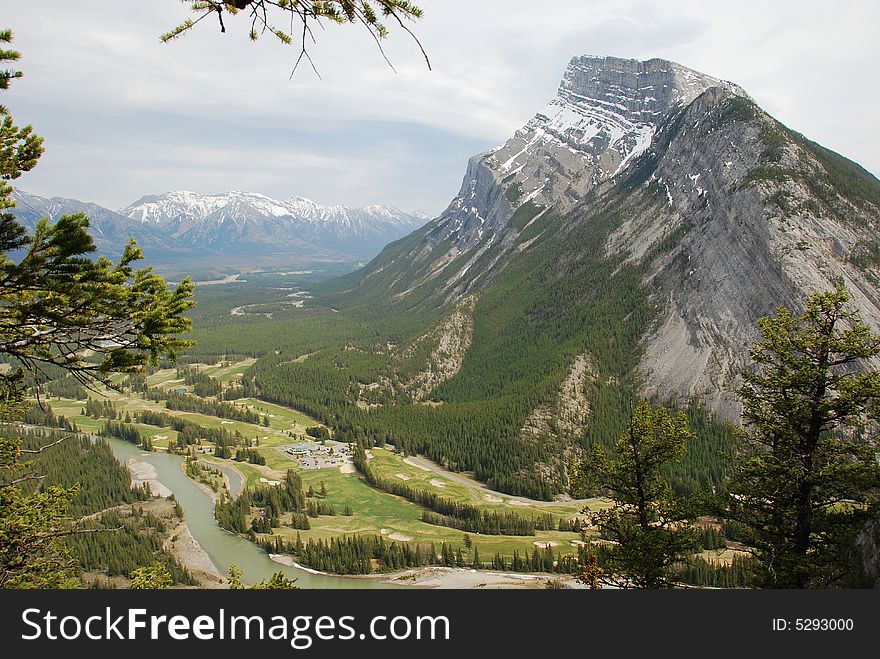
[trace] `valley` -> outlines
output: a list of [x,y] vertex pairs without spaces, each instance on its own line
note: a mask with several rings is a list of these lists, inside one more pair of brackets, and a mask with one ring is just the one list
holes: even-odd
[[[587,525],[585,511],[604,509],[610,502],[597,498],[538,499],[493,488],[470,473],[449,469],[377,436],[376,445],[366,451],[367,466],[376,479],[407,486],[409,492],[402,495],[370,483],[352,463],[349,443],[368,431],[347,425],[329,415],[329,408],[308,405],[321,392],[329,392],[341,402],[338,410],[368,416],[403,404],[433,412],[449,404],[426,405],[410,392],[425,389],[418,375],[455,345],[448,332],[428,333],[414,331],[411,339],[383,340],[380,351],[370,319],[321,307],[318,298],[306,298],[303,308],[283,309],[275,319],[230,314],[243,300],[270,299],[307,284],[301,279],[310,275],[287,273],[250,281],[251,277],[197,288],[198,305],[193,312],[196,335],[211,336],[212,342],[202,340],[175,365],[154,369],[143,378],[116,378],[117,390],[86,393],[87,399],[48,395],[44,402],[83,432],[101,436],[111,421],[124,427],[140,446],[159,452],[194,456],[199,467],[185,470],[191,481],[217,501],[222,501],[230,479],[250,492],[283,486],[289,469],[298,473],[303,490],[316,493],[306,499],[322,506],[321,513],[308,517],[308,528],[296,528],[295,514],[282,512],[268,533],[258,526],[266,507],[254,503],[246,514],[244,534],[271,552],[287,555],[297,543],[326,542],[350,537],[379,538],[397,546],[450,547],[470,569],[475,556],[498,574],[508,574],[517,562],[516,572],[544,572],[544,554],[551,552],[554,564],[576,556],[596,534]],[[508,515],[532,528],[530,520],[543,520],[527,535],[469,531],[424,520],[431,509],[417,501],[424,496],[439,496],[445,505],[466,506],[484,517]],[[273,370],[291,369],[290,386],[299,381],[305,392],[296,404],[281,395],[276,403],[258,382],[267,361]],[[169,399],[184,396],[190,407],[226,403],[239,412],[170,408]],[[428,583],[455,581],[457,558],[450,559],[451,572],[425,572]],[[440,326],[467,328],[474,304],[453,311],[454,324]],[[366,411],[359,403],[369,392],[360,385],[383,381]],[[707,560],[725,566],[731,558],[719,551],[707,555]],[[236,352],[216,356],[202,353],[217,344]],[[210,476],[212,469],[223,469],[227,478]],[[421,577],[409,576],[400,583],[420,583]],[[303,378],[302,371],[315,373],[314,380]],[[176,421],[189,425],[189,429],[172,427]],[[226,433],[218,443],[210,433]],[[285,559],[309,567],[301,558]],[[386,569],[379,563],[372,568],[381,574]],[[228,418],[253,413],[253,419]],[[252,450],[256,457],[236,453]],[[342,371],[336,380],[327,374]],[[312,463],[321,454],[321,464]]]
[[[280,528],[273,529],[271,536],[257,535],[253,538],[257,543],[268,537],[286,542],[327,540],[341,536],[374,535],[385,538],[390,542],[460,546],[463,535],[456,530],[424,523],[421,519],[422,507],[376,490],[365,484],[349,463],[300,471],[304,488],[324,493],[319,499],[338,513],[312,518],[309,530],[293,530],[283,516]],[[209,442],[201,442],[194,447],[202,467],[194,472],[184,470],[195,484],[216,500],[227,491],[223,479],[205,478],[203,474],[217,468],[238,473],[244,488],[276,486],[283,482],[288,469],[301,470],[300,460],[288,455],[284,449],[294,440],[287,434],[292,431],[299,441],[297,445],[310,444],[316,451],[320,445],[304,434],[307,428],[318,428],[316,422],[295,411],[253,400],[242,399],[236,402],[266,414],[270,426],[232,422],[217,417],[181,412],[171,414],[209,428],[223,428],[252,438],[251,445],[259,441],[258,453],[266,459],[263,465],[218,458],[210,454],[214,448]],[[424,462],[402,457],[390,449],[371,449],[369,459],[380,475],[389,474],[423,491],[439,491],[446,498],[479,506],[487,511],[512,510],[551,515],[556,519],[577,518],[586,502],[595,507],[603,505],[601,501],[553,503],[503,497],[436,466],[424,467]],[[479,554],[491,557],[497,554],[511,561],[514,552],[527,556],[537,547],[552,547],[556,554],[573,554],[581,542],[579,533],[547,531],[526,537],[473,535],[471,547]],[[82,415],[81,406],[86,402],[52,398],[47,401],[56,414],[63,414],[83,432],[99,434],[107,421]],[[110,401],[120,413],[135,416],[145,411],[167,411],[160,404],[129,394],[106,391],[94,400]],[[134,429],[160,453],[166,453],[178,437],[175,431],[139,423],[125,424]],[[138,467],[150,455],[133,446],[127,461],[134,474],[144,474]],[[177,385],[173,372],[158,371],[147,379],[156,387]],[[247,361],[232,365],[203,368],[221,376],[247,368]],[[217,585],[216,569],[193,572],[203,585]],[[162,483],[160,493],[166,494],[167,471],[159,474],[148,469],[146,475],[153,474],[153,484]],[[215,553],[210,533],[206,536],[203,529],[201,535],[210,555]],[[249,579],[268,576],[251,568],[248,572]],[[168,484],[180,498],[179,478]],[[238,562],[233,556],[224,553],[222,563]],[[120,446],[120,440],[109,438],[114,447]],[[294,569],[289,574],[302,577],[301,571]],[[306,583],[320,584],[313,575]],[[146,510],[152,510],[159,504],[150,504]],[[181,559],[187,565],[185,554]]]

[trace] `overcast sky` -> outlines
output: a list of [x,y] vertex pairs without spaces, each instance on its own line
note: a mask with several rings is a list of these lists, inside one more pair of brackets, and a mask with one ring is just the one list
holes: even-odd
[[304,67],[288,80],[298,50],[265,37],[252,45],[243,20],[229,18],[225,35],[211,18],[174,44],[162,45],[157,36],[188,16],[187,6],[175,0],[140,2],[103,0],[4,2],[2,26],[13,28],[25,76],[0,97],[19,123],[31,123],[46,140],[46,153],[37,168],[15,184],[38,195],[72,197],[119,209],[143,195],[183,189],[206,193],[233,190],[257,191],[280,199],[299,194],[324,204],[364,205],[382,203],[438,215],[458,190],[468,157],[502,143],[552,98],[570,57],[585,54],[639,58],[663,57],[742,85],[762,107],[789,126],[880,174],[880,132],[877,128],[880,3],[875,0],[804,1],[590,0],[418,0],[426,15],[414,28],[432,59],[429,72],[409,36],[395,29],[385,45],[397,73],[387,66],[368,36],[356,27],[326,27],[311,50],[322,79]]

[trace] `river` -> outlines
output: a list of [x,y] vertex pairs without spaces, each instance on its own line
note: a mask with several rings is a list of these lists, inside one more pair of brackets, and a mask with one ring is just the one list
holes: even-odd
[[[184,516],[191,533],[222,573],[227,575],[230,564],[235,563],[243,572],[244,580],[249,584],[271,577],[275,572],[282,571],[288,578],[297,578],[297,585],[303,588],[390,588],[395,587],[376,579],[351,578],[317,575],[295,568],[283,566],[272,561],[263,550],[246,539],[223,530],[216,522],[210,497],[190,480],[181,469],[182,456],[160,452],[147,453],[132,445],[110,437],[109,443],[115,456],[125,464],[131,458],[153,465],[157,472],[159,480],[171,490],[184,511]],[[233,495],[241,489],[242,482],[237,472],[224,468],[224,472],[229,474]]]

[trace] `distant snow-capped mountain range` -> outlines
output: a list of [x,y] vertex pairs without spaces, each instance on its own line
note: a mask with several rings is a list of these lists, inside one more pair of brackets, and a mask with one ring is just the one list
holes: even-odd
[[213,253],[238,255],[295,252],[300,256],[333,256],[368,258],[379,252],[386,244],[404,236],[426,223],[428,218],[420,213],[408,213],[389,206],[379,205],[357,208],[321,205],[300,196],[281,201],[257,193],[236,191],[219,194],[200,194],[183,190],[147,196],[116,212],[94,204],[56,197],[48,199],[16,190],[13,194],[16,206],[12,211],[24,224],[32,227],[41,216],[53,218],[82,210],[89,216],[93,237],[100,253],[117,254],[132,235],[156,259],[167,253],[175,255]]

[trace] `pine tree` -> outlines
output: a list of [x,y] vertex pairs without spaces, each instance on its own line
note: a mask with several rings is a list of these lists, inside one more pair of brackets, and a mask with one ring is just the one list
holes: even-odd
[[[192,305],[192,285],[188,278],[173,291],[150,268],[135,271],[132,264],[142,256],[139,249],[130,241],[117,265],[104,258],[88,259],[95,246],[87,232],[88,220],[84,214],[65,215],[52,225],[45,217],[38,222],[32,237],[7,209],[14,207],[9,182],[34,168],[43,152],[42,139],[33,133],[32,127],[18,128],[6,107],[0,106],[0,360],[19,365],[0,374],[0,420],[16,419],[24,413],[25,375],[33,376],[46,367],[58,367],[82,383],[109,382],[113,372],[135,372],[189,344],[177,336],[191,327],[184,314]],[[41,475],[28,472],[21,461],[22,454],[42,452],[43,448],[23,451],[17,440],[0,438],[0,588],[68,587],[74,583],[70,556],[60,539],[81,531],[70,526],[65,513],[77,488],[48,487],[44,492],[33,489]],[[0,89],[5,89],[21,72],[0,71]],[[13,62],[20,57],[16,51],[0,49],[0,62]],[[0,45],[10,43],[13,35],[7,30],[0,32]],[[15,250],[22,254],[16,262],[6,256]]]
[[582,487],[597,488],[608,493],[615,502],[610,510],[590,513],[593,522],[605,537],[614,541],[615,545],[601,545],[598,549],[607,580],[620,587],[662,588],[674,585],[673,565],[698,549],[699,545],[697,534],[690,527],[692,514],[683,501],[675,498],[664,472],[668,465],[685,454],[687,442],[693,438],[684,411],[673,417],[664,407],[653,408],[648,401],[642,400],[635,407],[627,429],[616,444],[613,457],[609,458],[601,446],[595,444],[589,460],[579,465],[575,473]]
[[851,306],[846,290],[841,284],[834,290],[809,296],[804,313],[794,317],[788,309],[779,308],[775,317],[763,317],[759,322],[762,339],[751,351],[757,369],[746,373],[740,393],[746,430],[743,434],[736,469],[728,488],[722,512],[728,520],[739,522],[744,541],[752,547],[759,565],[757,585],[779,588],[823,587],[836,583],[858,585],[861,569],[859,557],[855,555],[855,538],[869,518],[878,516],[871,497],[880,487],[880,471],[876,459],[877,444],[869,431],[880,410],[880,373],[867,362],[880,354],[880,337],[874,335]]
[[172,577],[166,566],[160,563],[154,563],[152,566],[140,568],[133,571],[130,576],[132,589],[167,589],[172,585],[173,581]]
[[478,547],[474,546],[473,548],[472,567],[474,569],[482,569],[482,563],[480,559]]

